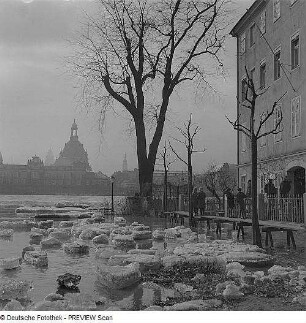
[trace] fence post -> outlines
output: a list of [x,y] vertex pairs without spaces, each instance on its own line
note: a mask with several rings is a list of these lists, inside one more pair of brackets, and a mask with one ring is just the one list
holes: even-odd
[[224,216],[227,217],[228,215],[228,205],[227,200],[227,196],[225,193],[224,198]]
[[303,196],[303,206],[304,220],[304,224],[306,224],[306,193],[304,193]]
[[263,193],[259,193],[258,196],[258,216],[259,220],[264,220],[265,218],[265,208],[264,195]]

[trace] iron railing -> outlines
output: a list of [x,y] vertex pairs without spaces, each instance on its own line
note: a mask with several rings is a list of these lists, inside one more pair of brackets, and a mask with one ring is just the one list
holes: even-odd
[[259,219],[264,220],[284,222],[300,223],[304,223],[304,207],[303,198],[301,197],[287,196],[289,197],[268,197],[264,199],[264,212],[259,213]]
[[[295,223],[304,223],[304,208],[303,197],[290,196],[286,197],[278,197],[274,196],[272,197],[262,196],[260,201],[260,196],[258,199],[259,204],[258,210],[259,220],[268,221],[286,222]],[[233,218],[243,217],[248,219],[252,219],[252,211],[251,198],[247,198],[244,200],[245,204],[245,212],[241,212],[239,205],[235,202],[234,207],[232,208],[227,207],[227,216]]]
[[[298,223],[300,224],[305,223],[304,212],[304,204],[302,196],[291,196],[283,197],[273,196],[269,197],[262,195],[258,195],[258,210],[259,220],[268,221],[272,221],[294,223]],[[208,197],[206,200],[205,210],[206,214],[221,216],[223,211],[227,208],[227,213],[223,215],[232,218],[241,218],[252,219],[252,211],[251,198],[244,198],[245,207],[242,211],[235,198],[233,207],[230,208],[228,203],[222,197],[219,202],[216,198]],[[167,208],[169,212],[179,210],[188,212],[188,207],[189,203],[187,195],[184,195],[180,204],[178,198],[168,199]],[[158,209],[162,209],[162,201],[160,200],[158,204]],[[227,207],[225,207],[225,203],[227,203]]]

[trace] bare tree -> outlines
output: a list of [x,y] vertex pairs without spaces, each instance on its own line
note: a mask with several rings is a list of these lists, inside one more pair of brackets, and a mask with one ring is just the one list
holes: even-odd
[[[251,145],[251,178],[252,216],[253,244],[262,247],[261,236],[259,224],[257,205],[257,169],[258,165],[257,154],[257,146],[259,140],[272,134],[276,135],[282,131],[282,123],[283,117],[281,107],[279,103],[285,95],[286,93],[282,95],[279,99],[273,102],[272,107],[269,108],[260,115],[256,109],[258,98],[266,92],[262,90],[256,90],[254,84],[253,80],[249,75],[247,68],[245,68],[246,74],[245,87],[243,97],[244,102],[240,103],[240,107],[246,109],[249,113],[244,114],[248,117],[248,123],[244,124],[240,114],[239,114],[234,122],[227,118],[234,128],[236,130],[240,132],[250,139]],[[273,125],[270,129],[266,130],[266,126],[271,118],[273,121]]]
[[189,212],[189,216],[190,222],[192,226],[194,225],[192,200],[193,182],[192,158],[192,154],[198,152],[204,152],[206,149],[200,150],[194,150],[194,141],[195,137],[200,130],[199,126],[192,123],[192,117],[191,113],[188,122],[184,123],[184,127],[182,128],[177,127],[183,137],[183,141],[177,138],[172,138],[176,141],[184,145],[186,149],[187,153],[187,160],[181,157],[176,151],[170,143],[169,144],[171,149],[177,158],[187,166],[188,172],[188,190]]
[[[220,189],[224,194],[229,188],[229,190],[234,191],[237,187],[237,179],[236,172],[231,171],[229,164],[224,164],[220,170],[218,172],[218,184]],[[229,167],[227,169],[226,165]]]
[[[217,76],[216,69],[223,66],[219,54],[224,42],[226,31],[226,8],[227,0],[159,0],[155,1],[141,0],[99,0],[102,10],[97,18],[88,16],[88,22],[83,33],[77,41],[76,55],[73,59],[73,68],[84,82],[83,94],[89,98],[91,104],[98,104],[101,110],[109,108],[112,102],[119,103],[130,115],[135,127],[136,136],[140,191],[142,196],[150,196],[152,192],[153,173],[159,144],[162,136],[170,99],[174,89],[189,81],[202,82],[209,86],[211,77]],[[156,122],[151,134],[152,138],[148,145],[148,119],[152,119]]]
[[209,166],[207,170],[204,174],[204,176],[203,180],[204,184],[207,189],[218,201],[219,203],[221,200],[218,192],[219,190],[219,179],[218,177],[217,166],[213,164]]
[[204,173],[203,182],[208,191],[221,203],[221,199],[220,195],[224,194],[229,188],[232,192],[237,185],[237,181],[235,175],[231,172],[229,168],[225,167],[226,163],[221,167],[213,163],[207,168],[207,169]]

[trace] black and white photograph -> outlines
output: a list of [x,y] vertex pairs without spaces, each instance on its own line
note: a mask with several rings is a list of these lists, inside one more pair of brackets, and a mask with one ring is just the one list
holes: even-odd
[[[0,0],[0,321],[59,321],[168,322],[248,320],[254,322],[269,320],[302,322],[306,304],[306,100],[306,0]],[[257,316],[263,312],[274,312],[276,316]]]

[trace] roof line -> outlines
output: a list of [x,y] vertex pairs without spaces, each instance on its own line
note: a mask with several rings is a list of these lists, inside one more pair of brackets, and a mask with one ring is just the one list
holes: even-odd
[[250,16],[261,6],[266,3],[266,0],[255,0],[254,2],[249,9],[247,9],[246,13],[243,15],[232,29],[230,32],[230,33],[233,37],[237,37],[238,33],[238,31],[248,20],[249,16]]

